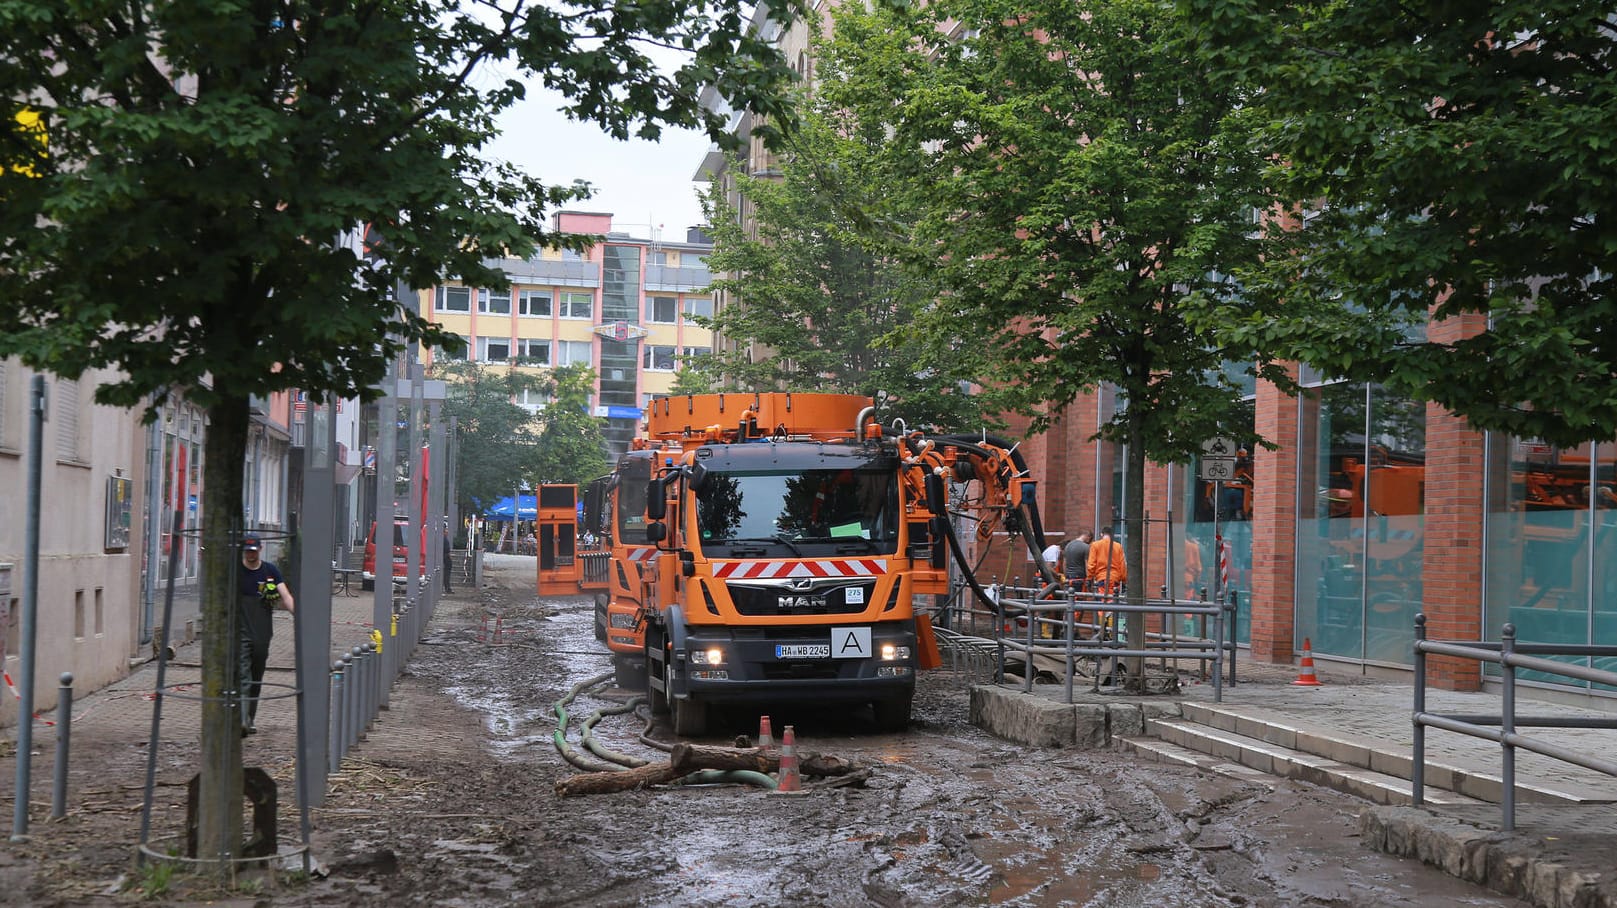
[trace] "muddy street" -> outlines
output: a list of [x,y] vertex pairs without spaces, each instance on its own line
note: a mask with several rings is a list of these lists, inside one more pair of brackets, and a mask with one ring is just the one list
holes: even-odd
[[[1364,850],[1356,838],[1359,800],[1278,778],[1264,785],[1148,762],[1118,753],[1041,750],[997,740],[967,723],[968,679],[943,672],[922,673],[912,726],[904,734],[878,734],[870,714],[780,708],[770,717],[777,736],[792,724],[800,751],[835,755],[870,768],[853,785],[807,780],[805,794],[788,796],[742,785],[680,785],[581,797],[558,797],[554,784],[578,772],[557,750],[558,702],[568,697],[566,741],[576,749],[584,720],[603,710],[592,734],[608,750],[660,762],[674,739],[663,720],[649,724],[646,710],[623,711],[632,695],[607,683],[577,688],[610,667],[595,639],[590,599],[536,599],[529,566],[496,567],[481,595],[448,599],[379,725],[351,756],[318,817],[316,849],[331,875],[287,894],[308,904],[405,904],[962,906],[1195,905],[1518,905],[1423,866]],[[704,744],[726,745],[758,731],[758,716],[723,714]]]

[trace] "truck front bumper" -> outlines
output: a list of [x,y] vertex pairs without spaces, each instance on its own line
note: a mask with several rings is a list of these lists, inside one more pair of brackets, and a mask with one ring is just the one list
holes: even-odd
[[914,689],[917,647],[912,622],[891,622],[878,624],[777,628],[725,628],[689,627],[682,650],[675,654],[675,670],[682,687],[691,695],[711,703],[739,703],[790,700],[858,703],[904,695]]

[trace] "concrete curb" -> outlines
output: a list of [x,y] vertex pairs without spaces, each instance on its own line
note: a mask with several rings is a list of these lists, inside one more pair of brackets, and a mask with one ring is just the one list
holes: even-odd
[[974,725],[1002,738],[1037,747],[1099,749],[1114,746],[1119,739],[1143,734],[1148,720],[1183,715],[1180,703],[1174,700],[1124,700],[1114,703],[1083,703],[1067,704],[1034,694],[1008,690],[992,685],[973,685],[970,692],[969,720]]
[[[1592,856],[1596,864],[1606,863],[1597,856],[1609,853],[1614,822],[1610,807],[1551,806],[1518,807],[1518,829],[1515,833],[1498,832],[1498,806],[1488,805],[1477,808],[1371,807],[1360,815],[1361,833],[1366,847],[1389,854],[1418,859],[1451,875],[1544,908],[1617,908],[1617,873],[1589,869]],[[1471,815],[1481,811],[1491,815],[1491,820]]]

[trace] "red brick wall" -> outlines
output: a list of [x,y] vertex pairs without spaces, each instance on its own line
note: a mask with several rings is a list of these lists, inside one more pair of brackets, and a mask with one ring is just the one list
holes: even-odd
[[1251,601],[1240,605],[1251,614],[1251,650],[1254,660],[1287,664],[1293,657],[1295,601],[1296,518],[1296,482],[1298,435],[1296,399],[1282,393],[1270,383],[1258,382],[1254,424],[1258,435],[1278,445],[1280,449],[1254,452],[1254,486],[1252,522],[1253,560]]
[[[1434,404],[1428,404],[1426,428],[1425,515],[1422,591],[1428,638],[1478,641],[1482,635],[1482,527],[1486,517],[1484,496],[1485,454],[1484,436]],[[1435,657],[1427,661],[1428,682],[1436,687],[1457,690],[1481,689],[1481,665],[1475,661]],[[1428,337],[1435,342],[1450,342],[1483,330],[1486,321],[1478,315],[1431,324]]]

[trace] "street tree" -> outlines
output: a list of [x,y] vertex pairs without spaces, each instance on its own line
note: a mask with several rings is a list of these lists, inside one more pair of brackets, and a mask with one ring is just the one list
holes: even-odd
[[445,381],[446,397],[443,407],[444,418],[453,418],[458,432],[456,502],[463,513],[480,513],[500,498],[511,495],[517,486],[529,487],[540,473],[539,416],[516,402],[525,391],[534,396],[549,393],[553,380],[537,372],[469,362],[453,362],[437,370],[437,376]]
[[1239,317],[1211,304],[1206,317],[1229,327],[1228,340],[1311,363],[1330,375],[1373,383],[1465,416],[1475,426],[1565,445],[1617,437],[1617,225],[1609,215],[1617,203],[1616,33],[1609,5],[1567,0],[1491,0],[1470,4],[1412,5],[1375,0],[1275,4],[1256,0],[1178,0],[1207,50],[1217,55],[1220,79],[1256,87],[1247,97],[1262,121],[1254,141],[1275,163],[1273,178],[1289,216],[1268,226],[1284,250],[1260,266],[1240,269],[1254,308]]
[[[1231,427],[1242,394],[1221,368],[1224,354],[1186,319],[1181,303],[1195,293],[1229,299],[1236,290],[1223,274],[1261,254],[1251,236],[1254,210],[1262,207],[1261,163],[1244,137],[1252,123],[1239,95],[1211,81],[1168,4],[1146,0],[1115,0],[1078,4],[1056,0],[940,0],[910,9],[840,9],[820,72],[827,102],[865,124],[883,124],[891,138],[882,146],[889,189],[919,214],[902,230],[888,231],[889,243],[940,287],[936,298],[903,333],[908,340],[945,353],[935,359],[955,377],[996,387],[1009,406],[1031,418],[1034,431],[1045,430],[1078,395],[1109,383],[1123,402],[1097,436],[1126,445],[1126,555],[1132,577],[1142,577],[1145,462],[1185,461],[1201,441]],[[1143,623],[1130,622],[1130,643],[1143,644]],[[1128,595],[1143,599],[1144,584],[1135,583]]]
[[748,204],[745,224],[716,182],[703,199],[715,247],[708,261],[717,278],[712,286],[729,300],[706,324],[737,345],[717,352],[700,368],[721,377],[724,386],[745,390],[764,388],[858,394],[881,398],[883,416],[903,418],[908,424],[955,428],[978,425],[984,417],[980,399],[962,392],[960,385],[932,360],[932,348],[896,343],[897,332],[932,300],[935,287],[860,230],[877,212],[889,223],[903,218],[880,170],[886,159],[872,152],[887,140],[881,123],[858,123],[827,107],[824,98],[804,91],[796,129],[781,149],[779,165],[769,174],[751,174],[740,159],[733,164],[733,188]]
[[[736,0],[685,0],[441,3],[430,0],[80,0],[7,0],[0,11],[0,355],[19,354],[31,366],[66,375],[112,366],[123,376],[96,391],[100,403],[135,408],[178,396],[193,401],[208,413],[203,536],[203,717],[198,847],[200,855],[238,854],[242,830],[240,744],[228,703],[232,588],[250,396],[299,387],[317,397],[373,395],[391,360],[409,344],[445,344],[449,336],[395,300],[396,287],[425,288],[449,278],[484,287],[500,277],[483,264],[492,255],[526,256],[539,244],[583,246],[584,240],[547,236],[545,211],[588,194],[584,184],[551,183],[481,157],[498,113],[520,100],[529,75],[564,95],[566,112],[615,136],[655,139],[664,125],[702,126],[722,138],[722,118],[699,100],[703,85],[782,124],[788,116],[775,99],[789,72],[776,51],[748,28],[751,7]],[[362,224],[379,225],[384,240],[366,264],[340,236]]]
[[603,421],[591,414],[589,407],[596,373],[586,365],[576,364],[557,368],[552,374],[550,384],[550,401],[537,417],[539,428],[537,437],[538,457],[534,467],[533,486],[543,483],[568,483],[582,485],[608,472],[607,444],[603,431]]

